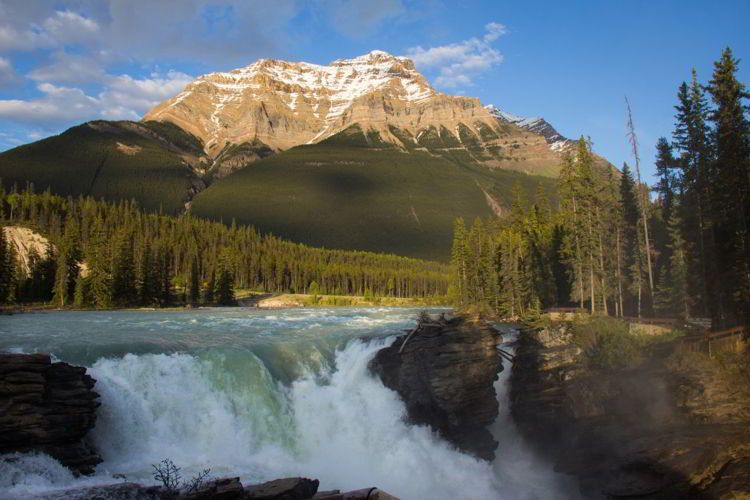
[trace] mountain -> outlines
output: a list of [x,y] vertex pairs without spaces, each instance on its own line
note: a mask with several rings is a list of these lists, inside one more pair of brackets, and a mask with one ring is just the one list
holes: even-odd
[[212,160],[211,172],[220,177],[263,156],[259,151],[278,152],[298,145],[319,143],[357,124],[368,137],[375,137],[404,151],[422,150],[441,156],[452,156],[456,150],[468,160],[492,168],[503,168],[544,175],[555,175],[559,161],[557,153],[548,148],[544,137],[497,118],[480,104],[477,98],[446,95],[435,91],[415,68],[411,59],[391,55],[381,51],[374,52],[352,59],[334,61],[327,66],[263,59],[243,68],[200,76],[179,94],[152,109],[143,119],[173,123],[203,141],[206,155]]
[[320,65],[263,59],[243,68],[199,76],[178,95],[154,107],[140,122],[89,122],[52,137],[0,153],[0,175],[6,187],[33,181],[37,190],[48,189],[63,195],[90,195],[112,200],[136,198],[145,209],[177,213],[187,209],[197,216],[256,225],[259,230],[304,243],[335,248],[369,250],[445,260],[450,252],[452,219],[458,215],[470,222],[476,216],[502,215],[510,205],[512,185],[520,184],[531,202],[538,183],[553,197],[561,153],[571,144],[543,120],[524,120],[482,105],[477,98],[445,95],[433,89],[409,59],[375,51],[363,56]]
[[258,161],[214,183],[193,200],[191,211],[194,215],[211,219],[253,224],[260,232],[271,232],[286,239],[329,248],[358,249],[445,261],[450,257],[453,218],[461,216],[470,224],[475,217],[487,218],[494,215],[503,215],[511,204],[513,185],[520,185],[531,201],[540,182],[552,198],[556,181],[550,177],[533,176],[505,169],[490,169],[458,157],[450,159],[423,151],[404,151],[374,136],[368,137],[358,124],[353,126],[317,144],[298,146]]
[[561,152],[568,150],[575,145],[575,142],[568,139],[559,134],[551,125],[542,118],[538,117],[532,118],[523,118],[504,111],[493,105],[484,106],[491,115],[505,122],[511,123],[521,128],[543,137],[552,151]]

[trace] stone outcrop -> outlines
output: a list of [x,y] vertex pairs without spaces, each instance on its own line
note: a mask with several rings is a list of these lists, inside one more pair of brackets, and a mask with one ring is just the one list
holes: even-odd
[[416,329],[408,335],[401,336],[390,346],[379,351],[371,362],[370,367],[381,379],[386,386],[398,392],[406,405],[409,420],[416,424],[427,424],[444,438],[460,449],[486,460],[493,460],[497,443],[487,428],[498,416],[498,406],[493,383],[502,367],[496,348],[498,333],[482,323],[474,322],[462,317],[448,320],[443,319],[420,322]]
[[0,453],[39,451],[50,455],[75,472],[85,474],[91,473],[101,459],[85,441],[86,434],[95,424],[98,394],[92,390],[96,381],[86,373],[86,369],[59,362],[53,363],[47,354],[0,354]]
[[617,370],[594,370],[586,365],[583,351],[573,343],[569,324],[558,323],[538,331],[524,331],[519,338],[511,379],[511,412],[518,427],[527,440],[554,461],[556,470],[578,477],[583,495],[593,498],[701,498],[722,499],[750,497],[750,417],[750,390],[725,379],[715,362],[699,355],[686,360],[667,345],[648,353],[641,364],[633,368]]

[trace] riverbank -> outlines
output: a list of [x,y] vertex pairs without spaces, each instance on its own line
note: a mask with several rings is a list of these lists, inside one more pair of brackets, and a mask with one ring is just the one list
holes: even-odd
[[0,305],[0,315],[8,315],[52,311],[173,311],[223,307],[231,308],[244,307],[255,307],[263,309],[277,309],[307,307],[446,307],[450,305],[446,297],[411,298],[393,297],[378,297],[335,295],[289,294],[279,294],[243,291],[237,294],[235,305],[225,306],[212,304],[186,305],[176,305],[165,307],[142,307],[101,309],[81,308],[70,306],[62,308],[50,303],[40,303]]
[[441,307],[450,305],[445,298],[415,298],[381,297],[352,296],[332,295],[289,294],[280,294],[262,298],[256,301],[253,305],[260,308],[267,309],[293,308],[300,307],[416,307]]

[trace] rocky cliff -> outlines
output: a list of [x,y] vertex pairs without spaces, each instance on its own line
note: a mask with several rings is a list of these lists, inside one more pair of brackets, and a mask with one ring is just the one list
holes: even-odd
[[36,451],[47,453],[75,472],[89,474],[101,460],[94,450],[86,444],[84,439],[87,433],[95,425],[98,394],[92,390],[95,382],[83,368],[59,362],[52,362],[46,354],[0,354],[0,454]]
[[414,331],[400,337],[390,346],[379,351],[369,366],[381,379],[386,386],[398,392],[406,405],[409,420],[416,424],[428,424],[444,438],[462,450],[487,460],[493,460],[497,444],[487,428],[498,416],[498,405],[493,383],[502,367],[496,348],[498,333],[484,324],[458,317],[450,320],[421,321]]
[[524,436],[555,462],[557,470],[578,477],[583,495],[593,498],[746,498],[750,496],[750,392],[745,385],[729,380],[717,362],[697,354],[684,354],[667,345],[648,353],[643,362],[634,367],[618,370],[592,369],[585,361],[583,351],[574,344],[570,324],[558,323],[544,329],[524,331],[519,339],[511,380],[512,415]]

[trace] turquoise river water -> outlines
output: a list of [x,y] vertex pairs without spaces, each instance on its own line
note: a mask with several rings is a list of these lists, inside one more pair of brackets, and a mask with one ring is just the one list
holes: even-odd
[[376,486],[405,500],[434,499],[543,499],[568,498],[566,482],[527,450],[507,414],[507,368],[496,383],[501,413],[492,430],[499,442],[498,458],[491,464],[461,453],[434,435],[428,428],[404,423],[405,407],[396,394],[369,373],[366,365],[378,349],[392,342],[396,335],[414,326],[419,308],[377,308],[326,308],[271,310],[233,308],[163,311],[46,312],[0,317],[0,352],[48,352],[59,360],[88,367],[102,400],[92,437],[104,461],[92,477],[76,478],[51,458],[43,455],[14,455],[12,460],[0,460],[0,499],[48,497],[69,488],[127,480],[153,484],[152,465],[167,457],[180,467],[185,479],[208,467],[212,477],[238,475],[246,483],[299,475],[321,479],[321,489],[355,489]]

